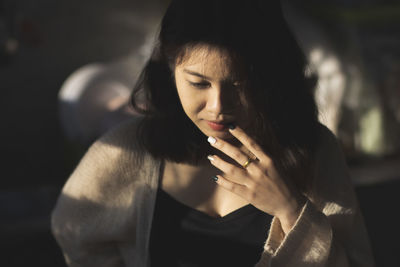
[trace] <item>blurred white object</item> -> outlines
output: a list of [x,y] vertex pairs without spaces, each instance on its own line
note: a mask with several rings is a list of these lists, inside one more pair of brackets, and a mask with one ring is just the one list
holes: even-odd
[[[59,108],[61,123],[65,133],[69,139],[83,143],[88,143],[98,136],[115,123],[122,121],[129,111],[126,108],[132,84],[128,82],[118,78],[119,73],[104,64],[90,64],[79,69],[72,74],[64,83],[59,93]],[[114,113],[113,119],[110,118]],[[127,112],[121,112],[123,110]]]
[[[132,51],[128,55],[109,63],[92,63],[78,69],[69,76],[63,84],[58,94],[60,122],[65,134],[69,140],[85,145],[89,144],[109,129],[122,121],[135,115],[134,111],[129,107],[130,94],[146,61],[150,56],[155,39],[163,8],[165,4],[154,0],[153,1],[132,3],[137,9],[115,9],[107,11],[107,17],[98,17],[98,19],[109,21],[109,25],[118,25],[130,28]],[[119,49],[117,45],[109,49]]]
[[316,100],[320,111],[319,116],[320,121],[323,123],[337,135],[338,130],[338,126],[340,119],[340,110],[346,84],[346,77],[343,73],[341,64],[337,57],[327,51],[325,51],[320,48],[315,48],[309,52],[310,63],[314,66],[315,70],[318,75],[318,83],[315,94]]
[[340,118],[341,106],[346,85],[346,77],[343,72],[340,60],[336,55],[337,53],[331,45],[330,37],[321,26],[318,22],[294,5],[288,0],[284,0],[283,5],[285,16],[309,62],[309,70],[318,75],[318,83],[315,92],[316,101],[319,109],[319,120],[329,128],[333,132],[337,135]]

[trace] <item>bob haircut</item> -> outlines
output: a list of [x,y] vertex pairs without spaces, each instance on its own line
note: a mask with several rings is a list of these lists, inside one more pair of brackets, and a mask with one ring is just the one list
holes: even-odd
[[313,158],[318,129],[317,108],[313,97],[314,79],[305,76],[306,60],[283,17],[280,2],[276,0],[267,1],[263,0],[172,0],[163,18],[157,44],[133,91],[131,103],[136,110],[144,116],[139,125],[137,136],[138,143],[156,158],[178,162],[195,163],[206,157],[209,147],[204,135],[184,113],[177,92],[174,77],[174,68],[199,44],[205,44],[212,48],[222,49],[235,58],[245,72],[246,84],[244,91],[248,101],[256,111],[252,129],[248,129],[249,133],[272,159],[281,175],[294,181],[302,192],[307,192],[313,176]]

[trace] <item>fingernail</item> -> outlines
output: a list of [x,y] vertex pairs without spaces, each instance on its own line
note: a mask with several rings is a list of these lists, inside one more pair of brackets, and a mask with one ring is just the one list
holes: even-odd
[[214,182],[217,182],[218,181],[218,177],[217,176],[213,176],[212,178]]
[[210,161],[214,161],[214,157],[210,155],[207,156],[207,157]]
[[217,140],[213,137],[209,136],[211,137],[208,137],[207,141],[211,144],[215,144]]
[[228,127],[228,128],[232,130],[236,128],[236,125],[232,123],[233,124],[229,124]]

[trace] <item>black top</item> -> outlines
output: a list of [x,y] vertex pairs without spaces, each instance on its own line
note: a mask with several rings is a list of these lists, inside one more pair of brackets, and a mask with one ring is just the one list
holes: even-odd
[[253,266],[259,261],[267,236],[272,216],[261,211],[249,204],[230,213],[223,217],[218,218],[212,217],[202,212],[192,208],[176,200],[160,188],[157,193],[150,239],[150,258],[152,267],[164,267],[225,266],[238,266],[242,267]]

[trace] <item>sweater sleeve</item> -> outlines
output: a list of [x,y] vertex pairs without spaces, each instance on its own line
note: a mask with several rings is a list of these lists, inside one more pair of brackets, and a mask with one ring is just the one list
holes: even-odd
[[75,267],[95,267],[116,267],[123,266],[123,261],[117,244],[123,242],[135,243],[135,215],[132,208],[135,199],[133,194],[137,185],[130,175],[134,174],[134,170],[130,170],[126,167],[133,164],[125,164],[123,160],[129,158],[127,151],[129,136],[125,133],[132,133],[126,129],[124,131],[118,130],[108,133],[93,144],[86,153],[64,186],[52,214],[52,232],[61,248],[68,266]]
[[324,127],[322,137],[316,153],[316,173],[314,185],[314,197],[307,200],[295,224],[286,237],[278,219],[274,218],[271,224],[269,236],[260,261],[256,266],[261,267],[290,266],[297,267],[307,266],[346,267],[358,267],[375,266],[367,233],[354,190],[350,181],[344,157],[335,137],[328,129]]

